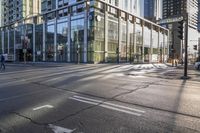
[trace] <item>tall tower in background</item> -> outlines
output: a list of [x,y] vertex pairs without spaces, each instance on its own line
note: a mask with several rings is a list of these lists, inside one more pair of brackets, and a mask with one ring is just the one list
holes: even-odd
[[[187,35],[188,41],[188,56],[189,62],[193,62],[195,59],[197,55],[197,51],[192,47],[195,45],[197,45],[199,37],[198,28],[198,1],[200,0],[163,0],[163,19],[166,20],[170,18],[172,19],[175,18],[183,16],[185,20],[186,14],[188,14],[188,28],[187,26],[188,32],[188,37]],[[184,49],[183,44],[179,37],[178,37],[180,34],[177,29],[181,25],[177,22],[171,23],[167,21],[166,22],[164,25],[171,31],[171,39],[172,49],[174,49],[174,52],[170,54],[174,55],[174,57],[180,59],[184,57]],[[184,40],[184,39],[185,38],[181,39]],[[183,30],[184,31],[185,27]]]
[[158,20],[162,19],[162,0],[144,0],[144,16],[145,18],[155,22]]
[[[38,15],[41,11],[41,0],[4,0],[3,2],[2,0],[3,12],[3,25],[8,25],[25,18]],[[26,20],[26,24],[27,23],[35,21],[34,18],[31,20]]]
[[103,0],[105,1],[122,9],[132,13],[138,16],[139,16],[143,17],[144,15],[144,10],[143,12],[144,8],[144,0]]
[[2,0],[0,0],[0,28],[2,25],[3,21],[2,16],[3,18],[3,13],[2,9],[3,11],[2,4]]
[[163,19],[170,18],[174,17],[183,16],[187,13],[188,13],[189,21],[188,19],[189,23],[189,26],[195,29],[197,29],[198,11],[198,0],[163,0]]

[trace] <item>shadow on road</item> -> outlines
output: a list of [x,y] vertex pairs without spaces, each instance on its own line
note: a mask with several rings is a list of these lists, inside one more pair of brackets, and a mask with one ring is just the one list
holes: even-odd
[[177,91],[177,95],[176,98],[174,102],[173,109],[174,113],[172,113],[172,116],[169,123],[171,124],[171,127],[167,130],[170,132],[176,132],[176,130],[177,124],[176,126],[177,122],[177,113],[175,112],[179,112],[180,107],[181,109],[182,96],[184,92],[185,87],[187,80],[183,80],[178,92]]

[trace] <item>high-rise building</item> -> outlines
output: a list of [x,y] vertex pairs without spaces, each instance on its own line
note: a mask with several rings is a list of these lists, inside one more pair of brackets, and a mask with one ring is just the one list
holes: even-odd
[[198,0],[198,31],[200,31],[200,0]]
[[176,17],[185,16],[186,13],[188,13],[188,16],[189,26],[195,29],[197,29],[198,11],[198,0],[163,0],[163,19]]
[[3,22],[2,19],[3,16],[2,11],[3,13],[2,8],[2,0],[0,0],[0,27],[1,27]]
[[[41,11],[41,0],[4,0],[3,2],[2,0],[3,12],[3,25],[8,25],[16,22],[17,21],[21,20],[25,18],[29,18],[29,17],[38,15]],[[26,20],[26,24],[27,23],[31,21],[35,21],[37,20],[33,20],[29,19],[30,20]]]
[[[198,26],[198,0],[163,0],[163,19],[165,20],[170,18],[171,20],[174,18],[180,17],[182,16],[184,20],[187,18],[186,16],[188,13],[188,51],[189,59],[191,62],[195,59],[197,55],[197,51],[195,50],[194,50],[193,46],[197,44],[199,39]],[[171,23],[170,21],[165,24],[170,30],[172,34],[171,38],[171,42],[173,51],[171,54],[176,58],[180,59],[184,57],[184,45],[178,36],[179,36],[178,28],[180,25],[176,22]],[[184,27],[183,31],[185,29]]]
[[144,0],[144,16],[145,18],[155,22],[161,19],[162,17],[162,0]]

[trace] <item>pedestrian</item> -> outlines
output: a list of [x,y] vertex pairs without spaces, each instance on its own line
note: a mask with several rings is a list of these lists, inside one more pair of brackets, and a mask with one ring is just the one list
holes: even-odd
[[[3,54],[1,54],[1,71],[3,69],[4,71],[5,69],[5,63],[4,65],[5,61],[5,58]],[[2,67],[3,67],[4,68],[2,68]]]
[[184,61],[183,63],[183,59],[181,59],[181,64],[183,67]]

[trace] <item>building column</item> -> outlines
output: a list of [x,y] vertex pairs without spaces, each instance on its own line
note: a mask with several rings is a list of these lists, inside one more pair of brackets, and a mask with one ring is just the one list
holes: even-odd
[[68,18],[68,37],[67,50],[67,57],[68,57],[67,61],[70,62],[71,62],[70,57],[70,53],[71,39],[71,16],[69,13]]
[[35,33],[35,24],[33,24],[33,62],[35,62],[36,51],[35,50],[35,38],[36,40]]
[[105,11],[105,17],[104,21],[105,27],[104,31],[105,41],[105,62],[108,62],[108,13],[109,12]]
[[142,21],[142,63],[144,63],[144,38],[145,40],[144,33],[144,21]]
[[158,53],[157,58],[158,64],[160,61],[160,27],[158,30],[158,44],[157,49],[158,47]]
[[[170,54],[169,53],[169,49],[170,51],[169,47],[170,43],[169,45],[170,41],[170,37],[169,36],[170,34],[168,29],[167,34],[167,41],[166,39],[167,43],[166,41],[167,45],[167,58],[168,56],[167,60],[168,59]],[[165,32],[165,34],[166,34],[166,33]]]
[[5,40],[4,35],[5,32],[3,30],[2,35],[2,52],[4,55],[4,38]]
[[43,23],[43,49],[42,47],[43,60],[43,61],[47,60],[45,59],[46,55],[46,49],[45,51],[46,45],[46,29],[45,31],[46,27],[46,23],[44,21]]
[[120,57],[121,51],[121,41],[122,39],[121,34],[122,36],[121,31],[121,17],[119,17],[118,20],[118,48],[117,46],[118,50],[116,50],[117,58],[117,63],[120,63],[120,59],[121,55]]
[[54,22],[54,62],[58,61],[57,60],[57,17]]
[[134,45],[133,48],[133,58],[132,56],[133,60],[133,64],[135,60],[135,56],[137,51],[136,49],[137,45],[136,42],[137,44],[136,40],[137,42],[136,35],[137,37],[136,28],[136,19],[134,16],[134,20],[132,21],[134,21],[133,26],[133,32],[134,30],[133,34],[134,38],[133,36],[134,41],[133,39],[134,44],[132,45]]
[[165,38],[165,33],[163,33],[163,64],[165,61],[165,49],[166,45]]
[[7,43],[9,43],[7,45],[8,47],[7,54],[11,53],[9,52],[10,50],[9,51],[10,47],[10,30],[8,30],[8,34],[7,32],[8,36],[8,39],[7,37],[8,41]]
[[14,27],[14,55],[13,56],[15,62],[16,60],[16,31]]
[[87,53],[88,39],[87,40],[88,36],[88,9],[85,10],[84,24],[84,40],[83,53],[84,58],[83,62],[86,63],[87,61]]
[[149,55],[150,53],[149,59],[149,63],[153,62],[152,58],[153,60],[152,56],[153,58],[153,25],[151,24],[150,38],[150,51]]
[[[129,23],[129,16],[126,22],[126,34],[127,32],[126,41],[126,60],[128,63],[128,60],[131,62],[131,49],[130,40],[129,27],[130,26]],[[129,50],[129,55],[130,53],[129,58],[129,60],[128,57],[128,50]],[[127,50],[128,46],[129,44],[129,49],[128,48]]]

